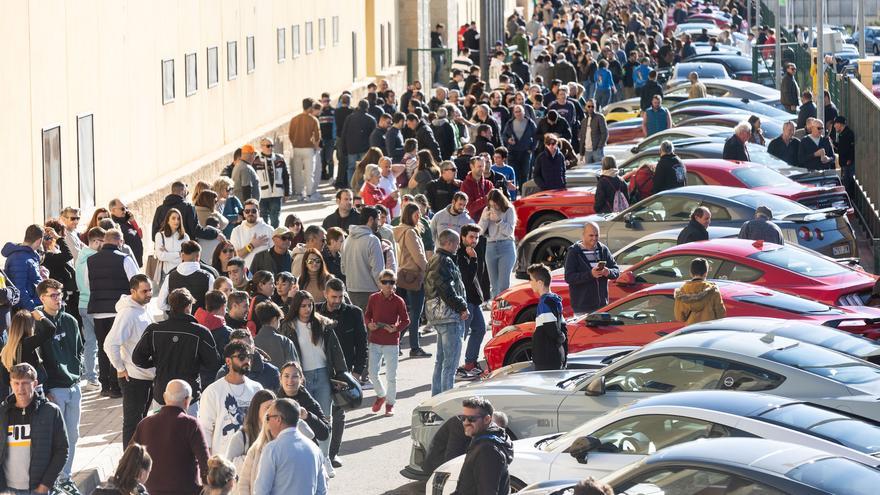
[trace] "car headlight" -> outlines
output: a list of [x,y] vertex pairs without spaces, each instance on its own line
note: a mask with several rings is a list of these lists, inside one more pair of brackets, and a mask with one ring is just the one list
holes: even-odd
[[432,495],[442,495],[444,487],[450,476],[450,473],[442,472],[436,472],[435,470],[432,486]]
[[509,333],[517,330],[517,327],[514,325],[510,325],[501,329],[495,336],[495,337],[499,337],[507,333]]
[[441,425],[444,421],[444,419],[432,411],[421,411],[419,414],[421,423],[426,426],[432,426]]
[[512,308],[512,306],[509,302],[504,299],[499,297],[494,300],[494,309],[501,310],[507,310],[511,308]]

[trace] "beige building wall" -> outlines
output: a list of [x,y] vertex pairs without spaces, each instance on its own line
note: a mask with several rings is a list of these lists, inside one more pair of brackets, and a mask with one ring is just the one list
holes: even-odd
[[[286,121],[301,110],[301,99],[328,91],[335,95],[345,89],[363,86],[368,78],[395,74],[398,19],[394,0],[242,0],[118,1],[4,0],[0,25],[5,42],[0,45],[0,106],[0,147],[6,151],[3,167],[6,201],[15,211],[0,216],[0,239],[18,241],[26,225],[58,212],[43,212],[43,168],[42,129],[60,126],[62,177],[61,198],[64,205],[80,205],[77,154],[77,116],[93,114],[96,203],[104,207],[113,196],[143,203],[137,212],[143,227],[151,220],[143,214],[167,193],[167,187],[175,178],[214,174],[235,148],[267,132],[286,137]],[[163,105],[162,60],[174,60],[174,100]],[[186,96],[186,54],[196,54],[197,88],[193,95]],[[207,53],[212,46],[218,49],[218,82],[208,88]],[[236,42],[237,77],[228,79],[227,42]],[[247,38],[254,36],[254,71],[247,73]],[[277,29],[284,28],[285,59],[279,63]],[[299,29],[299,55],[293,53],[293,26]],[[385,47],[378,49],[380,25],[385,32]],[[338,16],[338,36],[334,41],[334,20]],[[311,47],[305,38],[311,28]],[[353,36],[358,44],[353,55]]]

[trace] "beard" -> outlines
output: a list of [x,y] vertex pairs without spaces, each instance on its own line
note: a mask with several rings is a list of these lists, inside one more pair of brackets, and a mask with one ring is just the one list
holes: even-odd
[[245,375],[249,373],[251,368],[249,364],[242,365],[240,366],[232,363],[231,370],[234,372],[241,375]]

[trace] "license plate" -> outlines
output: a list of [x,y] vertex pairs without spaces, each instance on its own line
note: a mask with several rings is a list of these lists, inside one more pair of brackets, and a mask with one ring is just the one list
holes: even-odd
[[848,245],[839,245],[841,246],[836,246],[832,247],[832,254],[835,256],[843,255],[847,255],[850,254],[850,246]]

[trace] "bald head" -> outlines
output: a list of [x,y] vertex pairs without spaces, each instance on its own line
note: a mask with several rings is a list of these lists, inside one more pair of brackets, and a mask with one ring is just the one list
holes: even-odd
[[584,224],[582,235],[582,242],[585,248],[590,249],[594,249],[598,243],[600,230],[599,226],[595,222],[589,221]]
[[167,405],[177,406],[187,410],[192,394],[192,388],[185,380],[175,379],[167,383],[163,397]]

